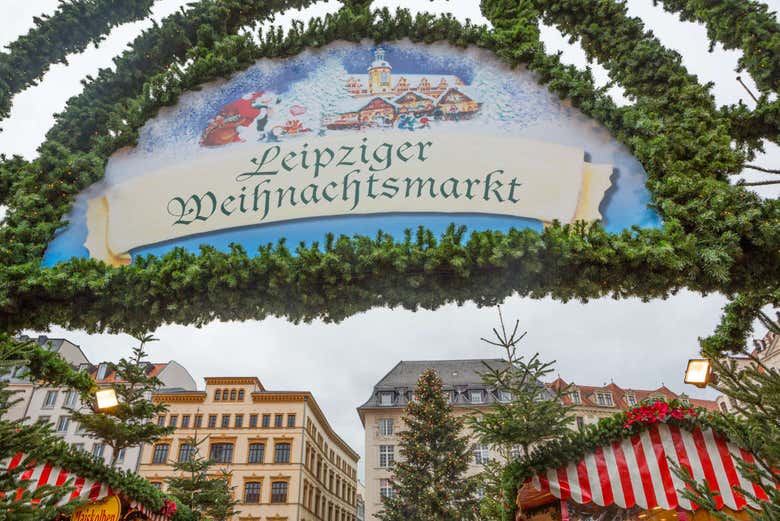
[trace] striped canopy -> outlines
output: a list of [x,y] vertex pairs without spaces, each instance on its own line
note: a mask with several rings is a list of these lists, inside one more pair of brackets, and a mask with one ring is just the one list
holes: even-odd
[[[28,465],[19,477],[19,481],[29,481],[28,490],[33,491],[46,485],[57,486],[68,485],[74,487],[73,491],[62,498],[57,504],[61,506],[78,499],[84,500],[97,501],[109,495],[118,495],[118,491],[114,491],[109,485],[73,474],[66,470],[47,463]],[[162,514],[154,513],[148,508],[137,501],[131,500],[129,504],[130,508],[141,512],[149,519],[153,521],[168,521],[167,517]],[[25,457],[23,453],[18,453],[9,461],[8,470],[15,469],[24,463]],[[21,498],[24,489],[18,489],[16,498]]]
[[[753,501],[732,489],[736,486],[753,493],[758,499],[767,500],[767,495],[762,487],[747,480],[739,471],[737,461],[753,462],[752,454],[721,438],[710,429],[689,431],[658,422],[639,434],[599,448],[579,460],[556,469],[550,469],[531,478],[530,483],[539,493],[548,493],[562,500],[571,500],[580,504],[593,503],[602,506],[616,505],[623,508],[638,506],[644,509],[656,508],[693,510],[697,507],[678,492],[686,486],[673,472],[671,462],[685,468],[698,481],[706,481],[712,490],[720,494],[715,496],[718,508],[725,506],[737,511],[747,506],[756,506]],[[519,499],[522,504],[522,490]]]

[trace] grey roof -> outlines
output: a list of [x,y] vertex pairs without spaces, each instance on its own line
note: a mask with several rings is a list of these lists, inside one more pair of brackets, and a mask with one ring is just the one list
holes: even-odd
[[24,341],[29,341],[31,340],[37,342],[41,346],[46,347],[53,352],[58,352],[62,345],[66,340],[63,338],[50,338],[45,335],[40,335],[36,338],[31,338],[26,335],[20,335],[17,340]]
[[394,403],[391,407],[404,407],[411,397],[411,393],[415,388],[420,375],[425,369],[431,368],[437,371],[443,382],[443,388],[448,391],[454,391],[450,401],[454,405],[473,405],[465,394],[469,390],[486,390],[485,403],[493,403],[496,398],[482,381],[480,374],[487,372],[487,366],[493,368],[501,367],[505,362],[500,359],[472,359],[468,360],[437,360],[401,361],[375,385],[371,397],[357,410],[379,407],[389,407],[379,405],[379,393],[383,391],[392,391],[394,395]]

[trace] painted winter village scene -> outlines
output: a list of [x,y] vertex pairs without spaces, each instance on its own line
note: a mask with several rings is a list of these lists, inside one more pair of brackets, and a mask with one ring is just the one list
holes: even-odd
[[[319,123],[319,133],[328,130],[360,130],[370,128],[394,128],[412,131],[430,127],[433,121],[458,121],[474,117],[483,105],[467,94],[468,88],[462,79],[455,75],[402,73],[394,77],[391,64],[386,61],[384,48],[377,48],[365,75],[350,75],[343,87],[353,101],[354,109],[323,116]],[[297,118],[307,113],[307,107],[294,104],[289,110],[290,120],[269,127],[269,113],[272,109],[273,98],[261,92],[255,92],[225,106],[209,124],[202,135],[201,145],[210,147],[243,141],[239,128],[254,126],[260,138],[272,141],[283,136],[293,136],[313,131]]]

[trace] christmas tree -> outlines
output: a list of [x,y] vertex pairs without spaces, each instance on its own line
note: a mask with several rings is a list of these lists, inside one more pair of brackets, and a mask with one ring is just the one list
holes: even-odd
[[414,399],[407,405],[404,418],[406,429],[400,433],[400,452],[401,460],[393,465],[391,482],[392,492],[382,497],[383,509],[377,516],[383,521],[459,521],[477,518],[476,482],[465,476],[471,455],[468,438],[462,434],[464,423],[462,418],[456,417],[443,392],[441,379],[433,369],[426,369],[419,378]]
[[[482,337],[482,341],[503,350],[503,364],[487,366],[481,377],[486,386],[497,390],[501,399],[486,412],[469,417],[468,423],[481,442],[504,456],[506,462],[520,456],[527,457],[533,444],[564,434],[569,430],[571,419],[568,415],[570,407],[563,404],[563,397],[569,390],[564,387],[548,388],[543,382],[553,371],[554,362],[542,362],[537,352],[528,358],[518,352],[518,345],[528,332],[518,333],[519,321],[515,322],[513,330],[510,334],[505,327],[502,313],[499,308],[500,331],[494,327],[494,341]],[[502,483],[505,463],[494,460],[485,465],[480,485],[485,494],[480,505],[481,519],[501,519],[501,512],[509,506],[504,498]]]
[[[748,511],[752,521],[780,521],[780,489],[765,484],[770,483],[780,483],[780,371],[764,364],[759,353],[742,352],[741,357],[748,360],[746,364],[738,364],[733,358],[724,356],[705,340],[702,345],[702,354],[711,360],[713,371],[712,381],[714,387],[728,397],[736,409],[736,414],[724,414],[716,417],[719,430],[737,445],[751,452],[754,456],[754,463],[739,462],[740,471],[753,483],[763,483],[768,501],[758,501],[754,490],[736,490],[759,505],[758,510]],[[737,521],[735,517],[717,508],[717,503],[707,484],[694,481],[684,468],[678,466],[674,470],[690,487],[683,492],[688,498],[710,512],[713,516],[724,521]],[[763,314],[762,321],[773,334],[780,335],[780,324]]]
[[223,521],[238,513],[234,508],[238,502],[234,500],[229,478],[223,471],[223,475],[215,479],[209,475],[214,462],[201,456],[200,447],[208,438],[199,439],[196,431],[194,436],[184,441],[182,447],[184,456],[173,464],[173,468],[180,472],[179,476],[168,479],[169,493],[178,499],[192,510],[201,514],[201,520]]
[[114,408],[99,410],[94,392],[81,393],[81,400],[87,411],[72,411],[72,418],[93,438],[101,440],[112,449],[110,466],[114,467],[121,450],[145,443],[152,443],[174,430],[169,427],[159,426],[153,421],[159,414],[164,414],[167,408],[164,404],[156,404],[151,401],[151,393],[163,384],[159,379],[148,374],[149,364],[144,361],[146,357],[145,344],[157,340],[150,336],[138,337],[139,345],[134,349],[131,359],[122,358],[118,363],[109,365],[115,373],[117,383],[114,387],[119,403]]

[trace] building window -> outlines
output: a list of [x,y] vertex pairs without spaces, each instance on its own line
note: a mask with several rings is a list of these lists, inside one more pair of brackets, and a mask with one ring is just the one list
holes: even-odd
[[381,436],[392,436],[394,433],[394,424],[393,419],[380,419],[379,424],[379,431]]
[[719,405],[723,413],[728,413],[729,411],[727,404],[725,402],[721,402]]
[[287,497],[288,483],[284,481],[276,481],[272,482],[271,493],[271,503],[287,503]]
[[158,415],[157,424],[158,426],[163,427],[165,424],[165,417],[164,415],[160,415],[159,417]]
[[182,415],[182,419],[181,426],[183,428],[189,428],[190,422],[190,415]]
[[283,426],[283,416],[282,414],[278,414],[276,415],[275,416],[275,427],[279,428]]
[[209,415],[208,422],[208,428],[214,428],[216,427],[217,419],[217,415]]
[[84,451],[84,443],[75,443],[72,445],[75,450],[80,451]]
[[234,388],[230,392],[230,399],[231,401],[235,401],[236,400],[237,392]]
[[629,406],[635,406],[637,402],[636,399],[635,395],[631,394],[630,395],[626,395],[626,401]]
[[195,428],[199,428],[202,427],[202,415],[195,415],[194,422],[194,426]]
[[379,395],[379,404],[382,406],[389,406],[393,405],[393,392],[380,392]]
[[233,447],[233,443],[215,443],[210,446],[210,459],[217,463],[232,463]]
[[243,427],[243,415],[241,414],[236,414],[235,417],[234,422],[234,427],[239,428]]
[[68,391],[66,395],[64,406],[67,408],[74,409],[76,408],[76,403],[78,395],[75,391]]
[[289,463],[290,459],[290,443],[276,443],[275,446],[274,463]]
[[229,427],[230,419],[230,415],[228,414],[223,414],[222,416],[221,427],[223,428],[227,428]]
[[242,389],[238,391],[238,400],[240,401],[244,401],[245,391]]
[[576,425],[578,430],[582,430],[584,427],[584,418],[581,416],[577,416],[576,419]]
[[53,408],[56,402],[58,394],[58,391],[47,391],[45,398],[44,403],[42,408],[48,409]]
[[256,428],[257,426],[258,415],[256,414],[251,414],[249,418],[249,427],[252,428]]
[[176,415],[171,415],[169,418],[169,427],[176,427],[177,425],[178,416]]
[[263,428],[267,428],[270,427],[270,418],[271,418],[270,414],[263,414],[262,419],[262,426]]
[[101,363],[98,367],[96,378],[98,380],[102,380],[106,378],[108,371],[108,364],[106,363]]
[[510,457],[513,459],[518,459],[521,455],[521,447],[518,445],[513,445],[510,449]]
[[380,479],[380,496],[387,498],[394,498],[394,491],[392,487],[389,479]]
[[390,467],[394,461],[394,445],[379,445],[379,467],[384,468]]
[[475,464],[480,465],[487,464],[490,460],[488,446],[483,444],[478,444],[473,446],[473,452]]
[[512,394],[508,391],[503,390],[499,390],[498,395],[499,401],[503,403],[507,403],[511,401],[512,399]]
[[165,443],[157,444],[154,447],[152,462],[154,464],[162,464],[166,463],[168,456],[170,445]]
[[151,481],[150,483],[156,488],[159,490],[163,489],[162,488],[162,483],[158,481]]
[[251,443],[249,446],[248,463],[264,463],[264,443]]
[[483,403],[484,399],[483,391],[481,390],[473,390],[468,392],[470,402],[474,404],[479,404]]
[[70,417],[68,416],[60,416],[58,420],[56,431],[62,433],[67,432],[69,425]]
[[115,460],[119,463],[123,463],[125,459],[126,452],[126,448],[123,448],[118,451],[117,456],[117,460]]
[[92,456],[97,459],[102,459],[104,454],[105,445],[102,443],[95,443],[92,448]]
[[599,406],[613,406],[613,401],[611,393],[607,392],[597,392],[596,394],[597,402]]
[[194,455],[195,449],[194,445],[187,443],[182,443],[179,449],[178,462],[183,463],[191,460],[193,455]]
[[288,414],[287,419],[287,427],[290,428],[294,428],[295,426],[296,419],[296,415],[294,414]]
[[261,482],[246,482],[244,492],[244,502],[250,504],[256,504],[260,503]]
[[572,401],[573,405],[580,405],[581,403],[581,399],[580,392],[575,390],[570,394]]
[[221,397],[221,390],[217,389],[214,394],[214,401],[220,401]]
[[38,422],[43,423],[50,423],[51,417],[47,415],[46,415],[39,416],[38,421]]

